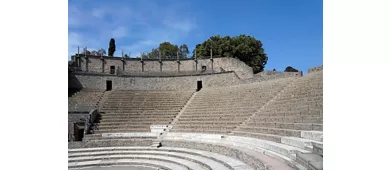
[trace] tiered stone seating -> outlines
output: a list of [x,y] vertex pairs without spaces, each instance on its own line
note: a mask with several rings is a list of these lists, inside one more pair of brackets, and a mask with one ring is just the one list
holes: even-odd
[[[112,91],[106,100],[101,111],[102,115],[102,120],[97,124],[98,133],[93,136],[101,136],[102,133],[140,132],[150,132],[150,125],[168,125],[180,111],[194,92],[195,91],[150,91],[118,90],[116,91]],[[92,138],[92,135],[88,136]]]
[[286,78],[284,79],[271,80],[266,82],[247,84],[227,87],[213,88],[205,88],[198,92],[178,120],[170,131],[173,132],[188,132],[211,133],[225,134],[230,132],[238,126],[242,122],[243,122],[250,116],[258,110],[296,78]]
[[104,93],[104,90],[92,89],[82,89],[82,90],[76,93],[75,94],[68,98],[68,112],[88,112],[92,110],[92,109],[96,109],[99,101],[101,97]]
[[194,169],[195,170],[213,169],[218,170],[252,170],[253,168],[242,162],[236,159],[219,154],[205,151],[190,149],[166,147],[159,148],[139,147],[101,147],[99,148],[92,148],[70,149],[68,151],[68,168],[70,169],[105,166],[130,165],[130,166],[139,165],[149,166],[157,168],[180,170]]
[[281,143],[281,136],[287,136],[301,138],[301,131],[322,131],[322,121],[323,106],[322,99],[323,97],[322,72],[314,72],[306,75],[298,79],[292,86],[287,89],[257,113],[247,122],[237,130],[233,134],[247,136],[270,140]]
[[[234,135],[250,137],[273,141],[279,143],[313,152],[313,145],[320,145],[322,148],[323,112],[323,75],[322,71],[307,74],[301,78],[297,79],[295,83],[278,96],[266,106],[258,112],[246,122],[233,132]],[[297,155],[297,161],[309,168],[309,164],[299,159],[311,158],[310,162],[316,162],[317,169],[321,169],[320,164],[322,165],[322,156],[315,156],[311,153],[299,154],[301,155]]]

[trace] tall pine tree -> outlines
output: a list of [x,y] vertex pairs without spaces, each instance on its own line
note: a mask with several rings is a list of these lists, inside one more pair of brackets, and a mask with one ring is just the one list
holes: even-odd
[[115,41],[114,38],[111,38],[109,43],[108,56],[113,56],[115,51],[116,51]]

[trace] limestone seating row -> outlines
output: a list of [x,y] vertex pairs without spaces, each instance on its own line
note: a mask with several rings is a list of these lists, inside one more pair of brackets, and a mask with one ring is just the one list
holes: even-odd
[[262,105],[266,103],[265,101],[253,102],[253,100],[243,101],[238,100],[235,102],[229,102],[222,100],[224,101],[219,102],[209,101],[208,102],[204,101],[200,103],[192,103],[191,101],[191,106],[187,107],[190,108],[202,108],[219,107],[223,108],[226,107],[242,107],[244,104],[248,106],[258,105]]
[[300,105],[296,105],[298,106],[292,106],[294,107],[288,106],[284,106],[286,107],[281,106],[279,107],[275,106],[271,106],[267,107],[260,111],[265,113],[274,112],[278,113],[280,112],[284,112],[301,111],[308,111],[306,112],[313,111],[321,111],[323,110],[321,106],[320,105],[314,106]]
[[112,121],[121,122],[129,120],[135,120],[133,121],[143,120],[147,121],[162,120],[174,119],[175,117],[175,115],[174,114],[170,115],[159,115],[157,118],[156,116],[151,114],[152,115],[123,115],[117,114],[119,115],[110,115],[105,116],[103,120],[101,121]]
[[211,134],[227,134],[231,132],[233,130],[231,129],[199,129],[201,128],[195,129],[176,129],[174,128],[169,131],[170,132],[177,132],[181,133],[183,132],[194,133]]
[[323,119],[322,117],[314,116],[262,116],[258,115],[252,118],[251,118],[250,122],[261,122],[265,123],[270,122],[276,122],[293,123],[323,123]]
[[311,117],[316,116],[321,116],[323,115],[323,111],[322,110],[318,110],[302,111],[293,111],[289,110],[291,111],[267,111],[269,112],[264,111],[257,113],[256,112],[256,116],[289,116],[307,116]]
[[290,123],[272,122],[248,122],[247,121],[246,126],[267,127],[274,128],[288,129],[301,130],[312,130],[321,131],[323,130],[323,126],[322,124],[308,123]]
[[278,128],[262,127],[242,126],[241,125],[237,131],[251,132],[256,133],[273,134],[273,135],[286,136],[300,137],[301,135],[301,130],[287,129]]
[[247,120],[245,119],[252,115],[252,113],[243,114],[231,113],[229,114],[220,114],[206,115],[208,114],[202,115],[198,114],[192,115],[181,115],[179,121],[181,120],[188,121],[188,119],[201,120],[199,121],[205,120],[222,121],[227,119],[230,120]]
[[230,119],[226,120],[221,120],[217,121],[213,120],[210,120],[206,118],[205,120],[198,121],[192,120],[188,120],[178,119],[181,120],[174,124],[177,125],[185,124],[183,125],[194,124],[201,124],[205,125],[209,124],[213,125],[211,124],[219,124],[223,125],[232,124],[238,124],[242,122],[242,120],[234,120],[236,119],[228,120]]
[[295,147],[309,151],[313,151],[313,148],[314,144],[321,144],[322,146],[322,142],[315,138],[313,138],[317,140],[303,138],[302,133],[301,131],[301,137],[285,136],[269,134],[261,133],[255,133],[243,131],[233,131],[233,134],[231,135],[238,136],[242,136],[246,137],[255,138],[263,140],[274,141],[272,142],[280,143]]
[[170,132],[163,137],[163,141],[165,140],[169,140],[185,142],[187,141],[189,142],[208,143],[212,144],[221,145],[231,146],[237,148],[244,148],[261,153],[274,158],[290,166],[295,168],[299,166],[296,161],[296,153],[311,153],[309,151],[292,146],[287,145],[266,140],[237,136],[222,135],[216,134],[208,134],[186,133],[174,133]]
[[232,132],[231,132],[233,136],[240,136],[254,138],[264,140],[271,141],[279,143],[281,143],[281,139],[283,136],[271,134],[260,133],[248,132],[246,131],[232,130]]
[[[154,123],[150,124],[148,123],[145,123],[141,124],[121,124],[117,125],[119,124],[113,125],[99,125],[99,130],[107,130],[124,129],[145,129],[143,128],[149,129],[151,124],[152,126],[153,124]],[[159,123],[162,124],[167,124],[170,122],[161,122],[163,123]]]
[[227,121],[238,121],[243,122],[247,118],[246,116],[238,117],[229,117],[226,116],[222,117],[194,117],[190,118],[186,117],[180,117],[178,120],[177,124],[185,122],[199,122],[210,121],[215,122],[215,121],[211,119],[219,119],[217,120],[222,122]]
[[167,118],[149,119],[134,119],[130,118],[126,119],[106,119],[101,121],[100,124],[101,125],[106,125],[123,124],[132,124],[149,123],[155,123],[162,122],[171,121],[175,118],[171,117],[173,118]]
[[187,115],[200,114],[223,114],[223,113],[227,114],[232,113],[238,113],[236,114],[242,113],[240,114],[252,113],[257,112],[259,109],[259,107],[248,108],[242,107],[244,108],[237,108],[231,107],[233,108],[214,108],[206,109],[208,108],[196,109],[186,110],[183,112]]
[[145,118],[163,118],[174,117],[178,114],[175,112],[147,112],[143,113],[109,113],[104,116],[104,119],[111,119],[130,118],[128,119],[135,118],[133,119],[138,118],[140,119]]
[[296,98],[296,97],[292,95],[288,96],[284,96],[283,94],[280,96],[279,96],[277,101],[273,101],[276,103],[283,103],[287,102],[291,103],[302,102],[322,102],[323,100],[323,96],[319,95],[320,96],[312,96],[302,97]]
[[166,147],[157,148],[141,147],[106,147],[102,148],[93,148],[68,150],[69,162],[68,167],[82,167],[86,165],[91,165],[92,161],[97,161],[93,163],[95,167],[108,164],[113,165],[120,163],[129,162],[130,165],[139,160],[153,160],[156,166],[162,166],[171,169],[217,169],[226,170],[237,169],[248,170],[253,168],[238,160],[222,155],[215,153],[204,151],[191,149]]
[[116,98],[108,98],[109,100],[105,103],[122,103],[127,102],[125,103],[141,104],[145,102],[154,102],[171,103],[175,103],[180,102],[183,100],[189,99],[187,98],[189,97],[177,98],[171,98],[167,97],[163,98],[146,98],[138,97],[130,98],[122,97],[118,97]]
[[68,98],[68,111],[75,112],[75,111],[79,112],[84,111],[89,111],[96,108],[99,101],[104,92],[105,91],[99,90],[84,89],[71,96],[73,97]]
[[148,125],[148,127],[144,126],[145,127],[134,128],[130,128],[114,129],[108,129],[96,130],[98,134],[99,133],[120,133],[137,132],[150,132],[150,129]]

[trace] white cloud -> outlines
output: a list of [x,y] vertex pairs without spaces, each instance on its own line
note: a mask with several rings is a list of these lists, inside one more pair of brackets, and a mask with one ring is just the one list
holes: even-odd
[[127,28],[123,27],[124,26],[120,26],[118,27],[113,31],[112,32],[112,37],[117,38],[121,38],[126,36],[127,34]]
[[92,3],[87,5],[83,4],[73,4],[69,3],[69,30],[68,37],[69,53],[77,52],[77,46],[84,47],[91,49],[108,48],[108,43],[110,38],[115,38],[118,51],[124,50],[125,53],[132,52],[132,56],[157,47],[159,43],[166,41],[173,43],[180,42],[196,29],[196,25],[195,18],[190,15],[179,11],[188,10],[179,4],[160,6],[154,2],[148,1],[136,1],[132,3],[117,4],[109,2],[105,4]]

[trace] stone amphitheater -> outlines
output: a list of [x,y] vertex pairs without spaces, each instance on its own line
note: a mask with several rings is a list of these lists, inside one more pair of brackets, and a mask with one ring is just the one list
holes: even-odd
[[197,60],[163,61],[127,59],[116,57],[76,56],[69,62],[68,95],[68,169],[126,169],[131,170],[136,169],[145,170],[156,169],[185,170],[191,169],[240,170],[258,169],[279,170],[299,169],[304,170],[323,170],[323,76],[322,66],[310,68],[304,76],[302,72],[290,73],[269,71],[253,74],[252,70],[242,62],[233,58],[213,58]]

